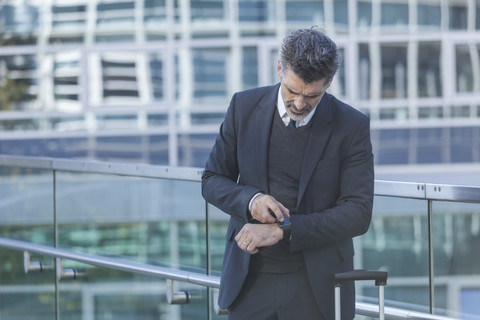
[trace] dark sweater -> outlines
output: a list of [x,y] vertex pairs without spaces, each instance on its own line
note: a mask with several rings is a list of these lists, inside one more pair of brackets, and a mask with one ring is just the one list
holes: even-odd
[[[278,112],[275,112],[273,124],[269,142],[268,163],[269,193],[272,196],[289,209],[291,214],[296,211],[297,198],[299,182],[305,150],[311,126],[311,122],[305,126],[299,127],[293,130],[287,128],[282,121]],[[281,273],[292,272],[298,269],[304,264],[302,253],[291,253],[289,249],[289,242],[283,240],[273,246],[261,248],[259,252],[252,256],[251,269],[254,272],[260,272]]]

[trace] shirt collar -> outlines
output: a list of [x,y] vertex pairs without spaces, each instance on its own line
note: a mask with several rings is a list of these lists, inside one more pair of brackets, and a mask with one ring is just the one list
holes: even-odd
[[[280,87],[278,91],[277,104],[277,109],[281,118],[285,125],[288,125],[290,118],[287,113],[286,110],[281,93],[281,84]],[[303,119],[297,122],[296,123],[296,127],[307,125],[312,118],[314,114],[319,103],[317,103],[317,104],[307,116]]]

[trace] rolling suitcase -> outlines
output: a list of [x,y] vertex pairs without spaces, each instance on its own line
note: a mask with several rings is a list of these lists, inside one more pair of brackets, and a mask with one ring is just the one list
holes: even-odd
[[375,284],[379,289],[379,320],[385,320],[384,309],[384,286],[386,285],[388,273],[387,272],[381,271],[355,270],[349,272],[339,273],[334,274],[335,301],[335,320],[341,320],[340,289],[344,281],[369,280],[375,280]]

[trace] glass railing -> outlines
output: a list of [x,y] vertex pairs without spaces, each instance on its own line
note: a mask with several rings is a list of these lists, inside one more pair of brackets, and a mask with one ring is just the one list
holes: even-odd
[[[67,250],[72,252],[114,258],[155,267],[215,276],[220,275],[228,216],[203,200],[200,190],[201,169],[82,161],[78,160],[48,159],[0,156],[0,237]],[[388,271],[389,277],[385,292],[386,306],[465,319],[479,319],[478,303],[480,292],[480,263],[476,249],[480,243],[480,188],[400,182],[376,181],[374,213],[370,230],[363,236],[356,238],[355,267]],[[189,304],[172,306],[166,302],[166,281],[157,277],[90,265],[67,259],[62,262],[62,268],[79,270],[77,280],[58,280],[55,274],[55,259],[33,253],[30,259],[45,266],[43,274],[24,272],[23,252],[0,248],[0,298],[1,304],[0,319],[30,319],[34,309],[35,319],[227,319],[224,315],[216,315],[213,294],[210,289],[189,283],[174,282],[175,291],[195,292]],[[377,289],[366,282],[357,283],[357,302],[362,303],[376,303]]]

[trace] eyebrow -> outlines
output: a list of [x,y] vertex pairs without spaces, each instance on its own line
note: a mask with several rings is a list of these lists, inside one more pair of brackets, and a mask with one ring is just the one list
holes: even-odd
[[[287,90],[291,93],[297,95],[298,95],[300,94],[296,92],[290,88],[285,84],[284,84]],[[320,93],[321,94],[308,95],[304,95],[304,97],[309,98],[315,98],[320,96],[322,94]]]

